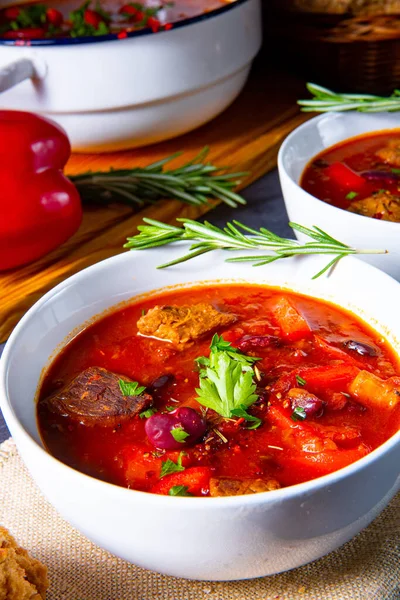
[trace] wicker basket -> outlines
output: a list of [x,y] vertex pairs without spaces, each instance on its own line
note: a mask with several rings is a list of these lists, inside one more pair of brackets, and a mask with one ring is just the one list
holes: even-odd
[[400,86],[400,1],[398,14],[384,14],[368,16],[354,16],[350,14],[316,14],[290,10],[287,2],[265,12],[266,49],[279,55],[284,64],[310,81],[345,92],[364,92],[387,95]]

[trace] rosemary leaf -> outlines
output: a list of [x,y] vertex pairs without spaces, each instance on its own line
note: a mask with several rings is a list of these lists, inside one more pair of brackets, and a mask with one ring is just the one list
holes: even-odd
[[[208,222],[201,223],[188,219],[176,219],[184,226],[178,227],[169,225],[152,219],[144,218],[144,224],[138,226],[138,234],[128,239],[124,247],[133,250],[143,250],[170,244],[178,241],[187,240],[194,242],[189,248],[189,252],[168,263],[159,266],[158,268],[166,268],[192,259],[205,253],[215,250],[260,250],[264,253],[226,258],[227,262],[248,262],[255,266],[262,266],[280,259],[303,255],[333,255],[332,260],[312,278],[317,278],[334,267],[344,256],[362,254],[384,254],[389,251],[382,249],[359,249],[353,248],[337,240],[316,226],[310,228],[294,223],[289,223],[292,228],[300,232],[312,240],[303,243],[297,240],[282,238],[265,228],[261,228],[257,231],[237,221],[228,224],[222,229]],[[247,236],[244,232],[252,234]]]
[[83,201],[105,204],[116,202],[127,204],[132,207],[153,203],[161,199],[176,199],[191,205],[204,205],[213,200],[219,200],[234,208],[240,205],[246,204],[245,199],[233,191],[240,184],[240,178],[247,173],[226,173],[227,169],[203,162],[210,150],[206,147],[193,159],[177,169],[165,169],[166,164],[182,154],[178,153],[154,163],[146,167],[139,167],[131,169],[112,169],[107,172],[89,172],[69,177],[77,188]]
[[341,111],[378,112],[391,112],[400,111],[400,90],[395,90],[390,97],[384,97],[367,94],[341,94],[312,83],[307,83],[306,87],[313,97],[310,99],[302,99],[297,102],[303,112],[337,112]]

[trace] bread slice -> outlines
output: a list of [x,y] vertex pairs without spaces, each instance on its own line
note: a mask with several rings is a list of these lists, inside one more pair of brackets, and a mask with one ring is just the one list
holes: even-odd
[[47,568],[39,561],[30,556],[27,551],[19,546],[15,540],[4,527],[0,527],[0,600],[44,600],[49,584],[47,576]]

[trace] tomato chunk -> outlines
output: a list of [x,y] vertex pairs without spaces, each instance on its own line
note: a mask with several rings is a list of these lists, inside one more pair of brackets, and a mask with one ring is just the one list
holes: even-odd
[[288,341],[295,341],[304,338],[311,337],[312,332],[306,320],[290,302],[289,300],[284,297],[280,297],[278,301],[274,304],[273,313],[275,319],[281,330],[282,337]]
[[340,360],[348,363],[353,364],[362,368],[362,363],[349,354],[343,350],[331,344],[321,337],[315,334],[314,339],[314,344],[315,348],[323,354],[327,358],[333,360]]
[[151,492],[163,495],[167,495],[172,487],[179,486],[185,486],[190,494],[198,496],[207,494],[209,489],[209,483],[211,475],[211,469],[207,467],[191,467],[184,471],[172,474],[164,477],[152,487]]
[[324,174],[334,181],[339,187],[359,193],[366,184],[365,179],[357,174],[343,163],[337,162],[332,164],[324,170]]
[[157,458],[146,446],[129,446],[124,449],[123,453],[123,457],[125,468],[125,477],[126,483],[134,486],[148,482],[149,480],[156,479],[160,476],[162,462],[161,458]]

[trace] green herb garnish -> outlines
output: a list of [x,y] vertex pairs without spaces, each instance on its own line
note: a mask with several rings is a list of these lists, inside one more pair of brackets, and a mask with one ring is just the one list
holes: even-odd
[[[225,352],[229,358],[243,364],[243,370],[252,370],[251,365],[255,362],[262,359],[257,357],[247,356],[238,349],[232,346],[229,341],[224,340],[222,336],[218,336],[218,334],[214,334],[210,346],[210,353]],[[195,359],[197,364],[201,367],[205,367],[210,366],[210,358],[203,356]],[[200,376],[203,377],[206,373],[204,369],[200,369]]]
[[256,429],[262,424],[262,420],[259,418],[249,414],[246,410],[244,406],[242,404],[242,406],[238,408],[231,411],[231,415],[234,416],[245,419],[245,421],[250,423],[252,424],[247,427],[247,429],[252,430]]
[[139,416],[141,419],[150,417],[156,413],[157,413],[157,409],[152,407],[140,413]]
[[400,90],[395,90],[391,96],[385,97],[367,94],[344,94],[336,93],[329,89],[312,83],[306,83],[307,90],[313,95],[312,99],[299,100],[298,104],[303,112],[359,111],[360,112],[392,112],[400,110]]
[[168,412],[172,412],[172,411],[176,410],[177,406],[170,405],[166,405],[168,406],[165,406],[165,410]]
[[291,415],[291,419],[294,421],[302,421],[306,419],[307,415],[305,410],[301,407],[296,407]]
[[230,418],[233,410],[238,409],[245,410],[258,399],[256,392],[256,385],[253,380],[255,374],[252,367],[237,358],[237,354],[230,351],[213,349],[210,353],[209,358],[201,357],[196,362],[206,367],[200,371],[199,388],[195,390],[198,395],[196,400],[205,407],[212,409],[223,417]]
[[175,441],[176,441],[180,443],[184,443],[186,439],[190,435],[182,428],[184,427],[173,427],[170,431],[171,434]]
[[182,457],[183,453],[180,453],[176,463],[170,459],[168,457],[167,461],[162,461],[162,466],[161,470],[160,477],[161,478],[165,476],[176,472],[180,472],[185,470],[185,467],[182,466]]
[[178,227],[163,223],[152,219],[144,218],[144,225],[138,225],[139,234],[128,239],[124,247],[133,250],[142,250],[171,244],[178,241],[187,240],[194,242],[190,248],[190,252],[168,263],[158,266],[162,268],[173,266],[214,250],[234,250],[263,251],[263,254],[238,256],[227,259],[227,262],[248,262],[256,266],[262,266],[284,258],[302,255],[334,255],[333,259],[312,278],[317,278],[334,266],[345,256],[363,254],[386,254],[388,250],[365,250],[352,248],[334,238],[316,226],[310,229],[290,221],[289,225],[295,230],[309,237],[312,241],[303,243],[293,239],[281,238],[265,228],[261,228],[257,231],[237,221],[229,222],[222,230],[208,222],[202,223],[187,219],[177,219],[184,227]]
[[400,175],[400,169],[398,168],[391,168],[391,172],[397,175]]
[[119,381],[119,386],[121,391],[124,396],[137,396],[141,394],[147,389],[143,386],[139,386],[138,382],[127,382],[121,379]]
[[358,196],[358,193],[354,191],[351,191],[344,197],[348,200],[352,200]]
[[188,487],[183,485],[178,485],[170,488],[169,492],[168,490],[168,495],[173,496],[192,496],[192,494],[188,492]]
[[305,386],[306,384],[306,380],[304,380],[301,376],[297,375],[296,376],[296,380],[297,384],[301,386]]

